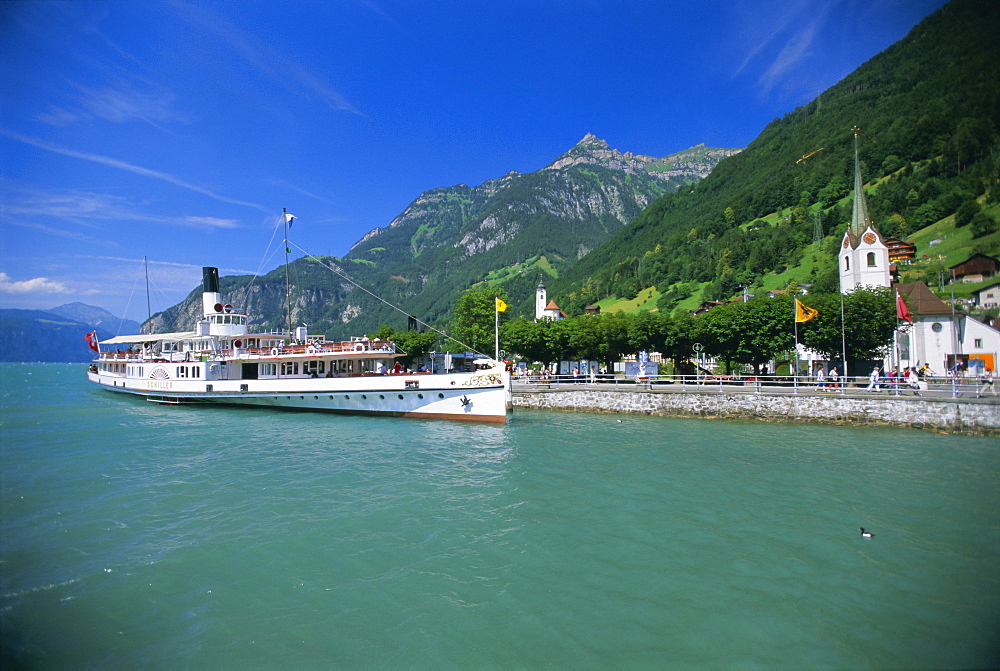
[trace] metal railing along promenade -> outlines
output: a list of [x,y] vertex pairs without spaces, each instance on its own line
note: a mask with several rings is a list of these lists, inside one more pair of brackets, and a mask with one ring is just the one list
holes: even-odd
[[980,379],[972,378],[933,377],[922,380],[919,388],[914,388],[904,379],[897,377],[879,379],[877,392],[869,387],[870,382],[867,376],[840,378],[836,384],[827,380],[821,385],[814,377],[770,375],[661,375],[635,378],[616,374],[598,374],[594,375],[541,375],[513,376],[514,391],[529,391],[537,389],[564,390],[580,389],[678,392],[721,393],[761,393],[774,395],[799,394],[833,394],[859,397],[877,395],[906,396],[919,396],[931,398],[976,398],[981,391],[985,400],[1000,401],[989,387],[984,388]]

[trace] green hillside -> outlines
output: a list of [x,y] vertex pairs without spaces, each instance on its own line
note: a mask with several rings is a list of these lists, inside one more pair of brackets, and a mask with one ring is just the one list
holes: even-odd
[[[955,0],[916,26],[907,37],[875,57],[813,101],[770,123],[744,152],[721,161],[710,176],[693,187],[660,197],[605,245],[570,268],[549,290],[569,314],[578,314],[584,305],[609,299],[632,299],[650,287],[662,296],[685,286],[684,305],[666,298],[661,305],[668,310],[705,299],[720,300],[738,294],[743,285],[757,291],[784,287],[791,281],[815,283],[820,290],[835,290],[836,270],[833,254],[850,218],[850,189],[853,179],[853,127],[860,127],[862,172],[868,184],[868,202],[875,224],[884,234],[916,241],[919,260],[903,271],[906,279],[925,278],[977,251],[995,255],[1000,249],[997,231],[1000,106],[1000,43],[994,33],[1000,22],[1000,3]],[[824,241],[813,243],[817,218]]]

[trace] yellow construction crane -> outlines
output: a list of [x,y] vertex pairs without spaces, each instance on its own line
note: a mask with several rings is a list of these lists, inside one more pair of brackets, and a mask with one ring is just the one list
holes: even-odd
[[804,155],[796,161],[796,164],[802,163],[809,158],[825,148],[822,147],[809,153]]

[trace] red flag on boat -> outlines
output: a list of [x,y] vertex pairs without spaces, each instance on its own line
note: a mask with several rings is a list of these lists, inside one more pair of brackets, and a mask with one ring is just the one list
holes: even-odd
[[96,330],[92,332],[85,334],[85,338],[87,341],[90,348],[95,352],[99,352],[97,336],[96,335]]
[[898,291],[896,293],[896,303],[897,319],[904,319],[913,324],[913,320],[907,306]]

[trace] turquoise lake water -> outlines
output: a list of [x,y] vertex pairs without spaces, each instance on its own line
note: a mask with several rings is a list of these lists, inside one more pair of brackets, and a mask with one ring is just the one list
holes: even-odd
[[506,426],[220,408],[164,407],[94,389],[85,380],[85,366],[0,364],[2,407],[0,430],[0,651],[4,668],[670,668],[943,668],[1000,666],[1000,451],[997,439],[867,427],[838,427],[519,411]]

